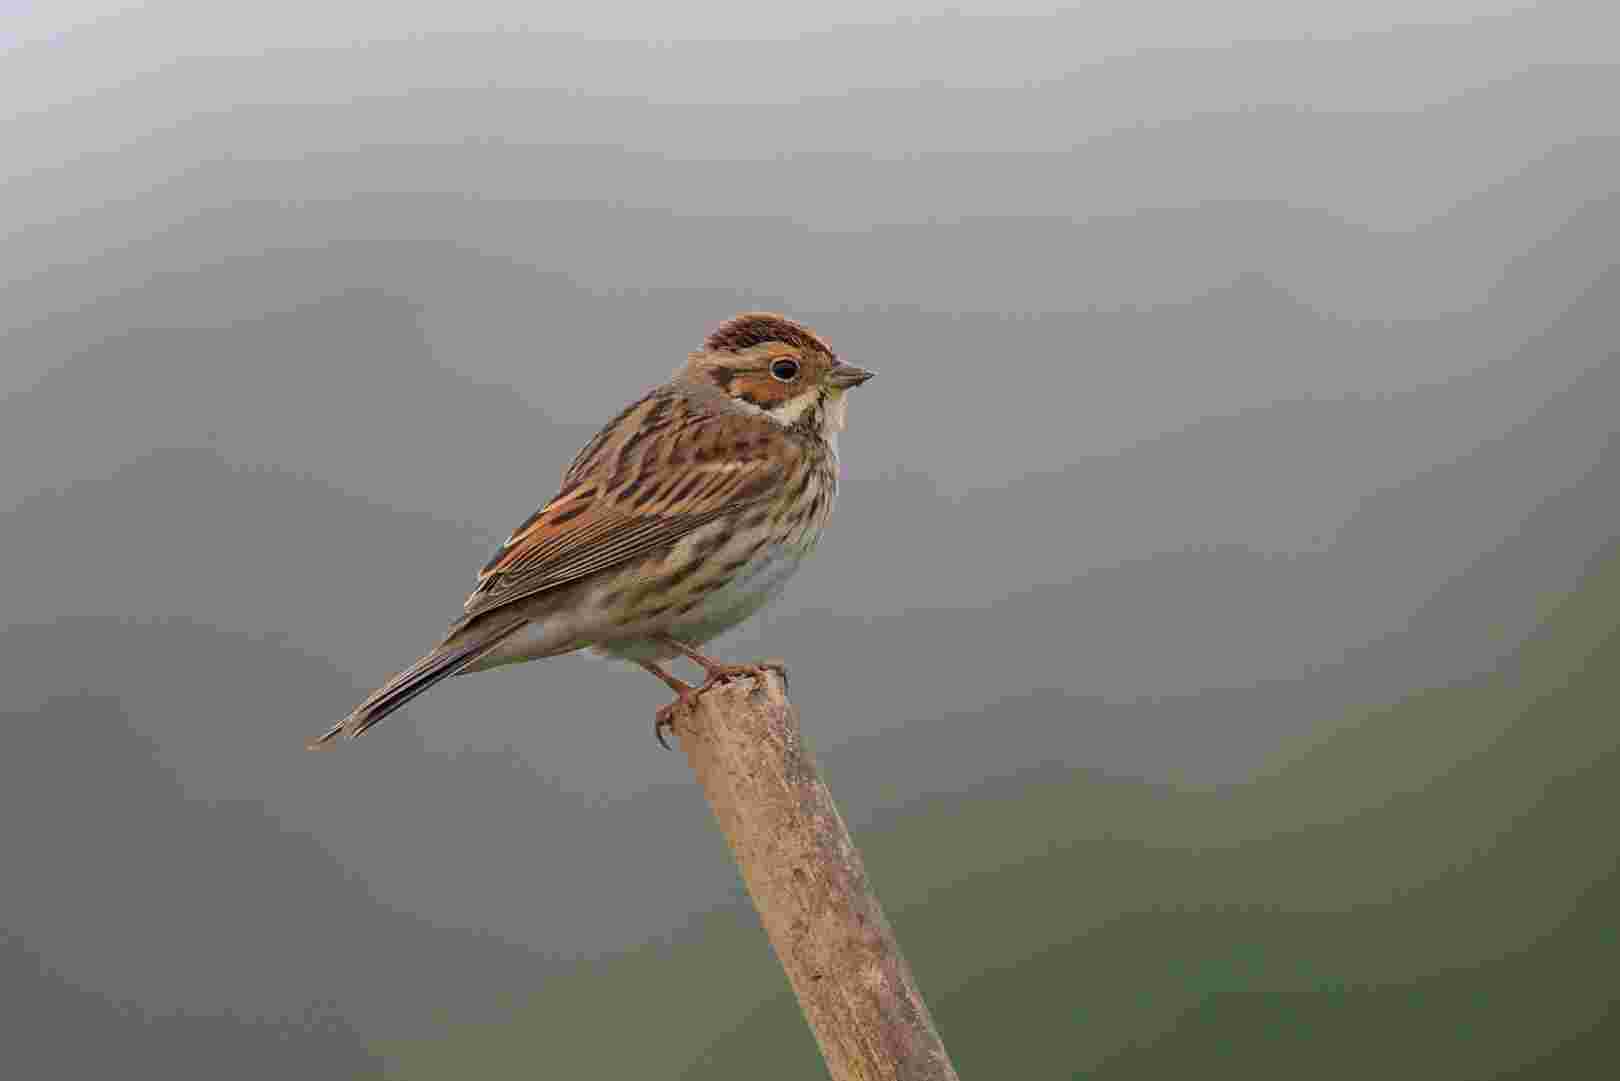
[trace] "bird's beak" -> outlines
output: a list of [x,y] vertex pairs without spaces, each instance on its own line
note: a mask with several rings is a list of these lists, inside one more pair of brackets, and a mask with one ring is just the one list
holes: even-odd
[[861,385],[877,374],[869,370],[845,363],[841,363],[831,369],[827,377],[829,383],[836,388],[845,389]]

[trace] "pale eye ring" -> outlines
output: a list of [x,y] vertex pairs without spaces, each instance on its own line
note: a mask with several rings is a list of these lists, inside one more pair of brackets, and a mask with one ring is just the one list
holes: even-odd
[[788,358],[780,358],[773,362],[770,369],[772,375],[781,382],[791,382],[799,375],[800,367],[798,361]]

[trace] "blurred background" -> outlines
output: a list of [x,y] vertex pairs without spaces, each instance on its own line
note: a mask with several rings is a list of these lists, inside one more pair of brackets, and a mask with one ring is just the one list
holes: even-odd
[[784,310],[883,376],[855,396],[835,525],[778,607],[715,645],[721,656],[787,656],[804,721],[964,1077],[1588,1077],[1620,1055],[1620,545],[1620,41],[1611,4],[1502,2],[958,4],[836,2],[778,12],[752,4],[6,3],[0,10],[0,710],[0,984],[12,1077],[81,1077],[140,1064],[177,1078],[823,1077],[823,1068],[686,764],[651,739],[664,688],[633,668],[571,657],[447,683],[356,745],[311,757],[302,744],[439,637],[495,544],[551,494],[574,449],[738,309]]

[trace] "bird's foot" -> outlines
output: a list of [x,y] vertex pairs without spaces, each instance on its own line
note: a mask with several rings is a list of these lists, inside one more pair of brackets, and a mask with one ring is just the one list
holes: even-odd
[[676,700],[662,707],[655,713],[654,736],[665,749],[671,749],[665,735],[676,733],[678,717],[695,709],[696,697],[716,686],[741,678],[763,679],[767,671],[777,672],[786,687],[788,674],[785,661],[775,659],[746,664],[727,664],[713,660],[678,640],[669,637],[666,642],[705,671],[706,680],[701,687],[695,687],[673,676],[654,663],[638,660],[641,666],[656,676],[676,693]]
[[675,734],[679,715],[694,710],[698,696],[714,687],[742,678],[762,679],[767,671],[775,671],[782,679],[785,686],[787,679],[787,669],[784,661],[772,660],[749,664],[729,664],[713,663],[705,668],[707,679],[701,687],[684,686],[684,690],[677,689],[677,698],[659,709],[655,715],[654,733],[659,743],[666,749],[671,749],[664,734]]
[[778,672],[785,685],[788,677],[785,661],[775,659],[746,664],[728,664],[716,661],[676,638],[667,635],[661,640],[706,672],[706,681],[699,691],[705,691],[717,685],[741,678],[762,678],[766,670]]
[[785,662],[772,660],[745,664],[727,664],[713,663],[703,666],[706,674],[706,680],[699,692],[705,691],[715,686],[743,678],[754,679],[763,679],[767,671],[774,671],[783,679],[784,685],[787,680],[787,671]]

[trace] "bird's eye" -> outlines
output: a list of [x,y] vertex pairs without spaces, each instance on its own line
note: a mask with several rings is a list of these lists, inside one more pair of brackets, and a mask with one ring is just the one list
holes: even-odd
[[771,366],[771,373],[778,380],[784,382],[791,382],[798,376],[800,369],[799,363],[794,359],[782,358],[775,361]]

